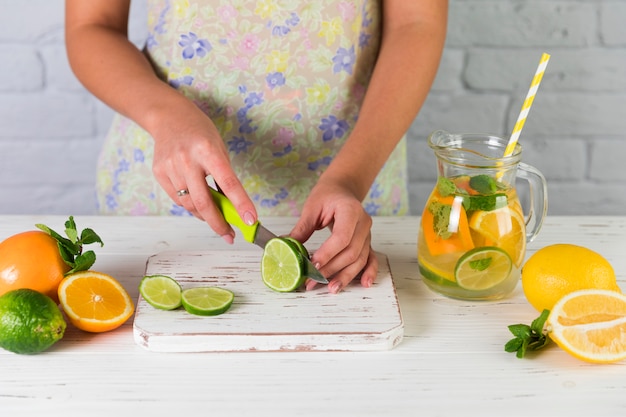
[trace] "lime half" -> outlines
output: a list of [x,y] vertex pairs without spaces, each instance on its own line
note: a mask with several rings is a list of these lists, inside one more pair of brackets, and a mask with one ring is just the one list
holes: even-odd
[[291,292],[296,290],[304,283],[305,279],[303,272],[303,255],[299,249],[292,243],[283,238],[278,237],[272,239],[266,244],[262,258],[261,265],[261,273],[264,284],[273,290],[280,292]]
[[192,314],[206,316],[212,316],[221,314],[227,311],[232,305],[234,299],[234,295],[231,291],[217,287],[197,287],[183,290],[182,295],[182,304],[186,311]]
[[285,239],[288,243],[292,243],[295,248],[299,251],[302,256],[308,259],[310,255],[308,251],[303,244],[299,241],[291,237],[287,236],[282,239]]
[[139,291],[143,298],[151,305],[156,308],[164,310],[172,310],[182,306],[182,300],[181,296],[182,290],[180,284],[171,277],[163,275],[151,275],[149,276],[145,276],[141,281],[139,287]]
[[455,267],[455,277],[458,285],[465,289],[477,291],[491,288],[497,285],[506,279],[511,272],[512,266],[512,261],[509,255],[503,250],[497,247],[480,247],[469,251],[460,258]]

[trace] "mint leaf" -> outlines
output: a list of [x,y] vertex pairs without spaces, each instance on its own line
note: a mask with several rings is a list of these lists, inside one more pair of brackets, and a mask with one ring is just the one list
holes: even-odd
[[544,332],[544,326],[550,312],[549,310],[544,310],[529,326],[525,324],[515,324],[507,326],[509,330],[515,337],[506,343],[504,349],[508,352],[516,352],[516,356],[519,358],[524,358],[528,350],[533,351],[541,349],[547,345],[550,339],[547,336],[547,332]]
[[36,224],[36,227],[47,233],[57,241],[58,246],[61,257],[71,268],[65,275],[75,272],[87,270],[95,263],[96,257],[95,253],[92,251],[83,252],[83,246],[88,244],[99,243],[103,246],[101,238],[90,228],[84,229],[79,235],[73,216],[69,216],[69,218],[65,223],[65,233],[67,237],[61,235],[47,226],[42,224]]

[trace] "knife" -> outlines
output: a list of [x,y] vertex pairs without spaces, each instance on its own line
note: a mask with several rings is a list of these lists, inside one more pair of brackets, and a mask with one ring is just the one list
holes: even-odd
[[[249,242],[264,248],[269,240],[278,236],[263,226],[258,220],[252,225],[247,225],[240,217],[231,201],[225,195],[209,186],[209,188],[212,198],[227,222],[232,225],[237,227],[241,232],[244,239]],[[328,284],[328,280],[322,275],[307,257],[304,256],[303,275],[319,283]]]

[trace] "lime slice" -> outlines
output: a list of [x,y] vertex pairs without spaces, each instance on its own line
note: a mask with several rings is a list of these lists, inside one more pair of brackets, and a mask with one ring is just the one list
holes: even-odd
[[183,290],[182,295],[182,304],[186,311],[192,314],[206,316],[212,316],[221,314],[227,311],[231,306],[234,299],[234,295],[231,291],[217,287],[196,287]]
[[512,261],[509,255],[503,250],[497,247],[481,247],[469,251],[460,258],[455,268],[455,277],[458,285],[465,289],[477,291],[492,288],[506,279],[510,274],[512,267]]
[[139,291],[143,298],[151,305],[156,308],[164,310],[172,310],[180,307],[182,303],[181,296],[182,289],[179,283],[171,277],[163,275],[152,275],[150,276],[145,276],[141,281],[139,285]]
[[294,245],[283,238],[278,237],[272,239],[266,244],[262,258],[261,265],[261,273],[264,284],[273,290],[280,292],[289,292],[294,291],[300,287],[305,281],[305,277],[303,273],[303,256],[299,250]]

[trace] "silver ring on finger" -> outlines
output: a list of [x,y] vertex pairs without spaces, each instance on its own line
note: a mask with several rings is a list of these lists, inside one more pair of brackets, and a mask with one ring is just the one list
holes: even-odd
[[189,190],[187,189],[182,189],[177,191],[177,195],[180,197],[187,195],[189,195]]

